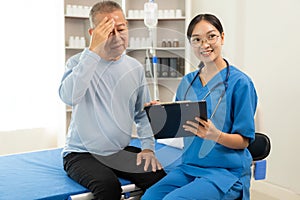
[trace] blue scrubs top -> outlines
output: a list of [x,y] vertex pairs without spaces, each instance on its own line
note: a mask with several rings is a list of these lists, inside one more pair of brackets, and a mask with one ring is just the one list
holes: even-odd
[[[208,82],[204,87],[198,77],[190,87],[190,85],[195,76],[197,76],[197,71],[192,72],[184,76],[177,90],[176,96],[176,100],[187,100],[196,101],[203,100],[206,95],[211,92],[205,99],[207,102],[207,108],[208,116],[219,130],[228,133],[238,133],[250,139],[250,142],[253,142],[255,135],[255,128],[254,119],[257,103],[257,95],[252,81],[248,76],[233,66],[229,66],[221,71]],[[239,150],[231,149],[210,140],[205,140],[196,136],[184,138],[184,144],[185,148],[182,159],[183,163],[179,167],[186,173],[192,176],[199,177],[204,177],[215,184],[221,190],[225,193],[238,181],[243,184],[243,199],[249,199],[249,193],[251,173],[251,166],[252,158],[250,153],[247,148]],[[225,89],[224,84],[221,84],[226,78],[228,68],[229,70],[228,86],[225,94],[216,110],[215,114],[211,119],[211,116],[216,107],[222,93]],[[216,84],[218,88],[213,89]]]

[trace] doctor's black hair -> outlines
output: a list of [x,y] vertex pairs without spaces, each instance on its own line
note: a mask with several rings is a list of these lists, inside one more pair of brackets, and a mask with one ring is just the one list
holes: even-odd
[[187,32],[187,37],[189,41],[192,35],[192,33],[197,23],[198,23],[203,20],[207,21],[208,22],[214,26],[220,33],[221,35],[223,32],[223,28],[221,23],[219,19],[215,16],[211,14],[200,14],[196,16],[195,16],[191,21],[188,27]]

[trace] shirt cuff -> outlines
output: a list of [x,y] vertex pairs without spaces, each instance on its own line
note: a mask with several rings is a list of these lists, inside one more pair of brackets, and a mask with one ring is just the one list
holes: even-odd
[[101,57],[97,54],[87,48],[85,48],[82,53],[80,57],[80,60],[87,56],[88,56],[93,59],[97,62],[99,62],[101,59]]
[[155,144],[154,146],[155,142],[154,137],[150,137],[146,138],[140,139],[141,143],[141,146],[142,150],[147,149],[149,149],[153,151],[154,153],[155,149],[154,150],[155,146]]

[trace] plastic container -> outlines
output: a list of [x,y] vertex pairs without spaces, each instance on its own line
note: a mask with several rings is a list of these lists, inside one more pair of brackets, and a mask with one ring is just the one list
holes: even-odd
[[162,42],[162,46],[161,44],[162,47],[166,47],[167,45],[166,39],[163,39]]
[[168,39],[166,47],[172,47],[172,43],[170,39]]
[[179,40],[178,39],[174,39],[173,42],[173,47],[179,47]]
[[158,6],[156,2],[155,4],[153,0],[150,1],[144,4],[144,24],[149,28],[153,28],[157,25],[158,19]]

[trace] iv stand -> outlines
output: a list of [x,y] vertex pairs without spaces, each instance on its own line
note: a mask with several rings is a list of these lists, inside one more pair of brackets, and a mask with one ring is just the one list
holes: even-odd
[[151,45],[150,48],[150,52],[152,55],[153,72],[152,77],[153,84],[153,88],[154,100],[159,100],[159,92],[158,88],[157,71],[157,62],[156,51],[154,47],[155,38],[154,36],[155,28],[149,28],[149,33]]
[[[149,50],[152,55],[152,64],[153,68],[151,71],[151,64],[150,62],[148,62],[146,67],[150,70],[150,73],[152,77],[153,85],[153,93],[154,100],[159,100],[158,86],[157,79],[157,60],[155,46],[156,48],[156,35],[157,15],[157,11],[158,5],[153,1],[155,0],[150,0],[144,4],[144,15],[145,13],[144,20],[144,24],[148,27],[149,33],[150,42],[150,46]],[[146,53],[148,58],[147,60],[149,61],[148,50],[147,48]],[[152,70],[153,73],[151,73]]]

